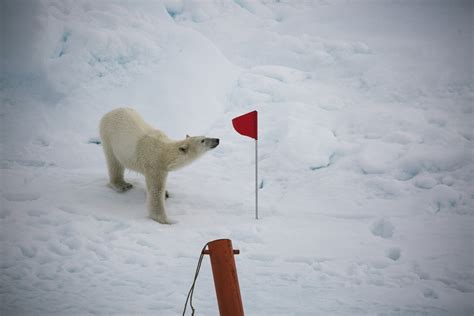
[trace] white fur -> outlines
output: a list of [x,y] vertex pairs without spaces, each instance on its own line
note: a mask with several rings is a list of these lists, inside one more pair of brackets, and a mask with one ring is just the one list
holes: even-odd
[[100,123],[100,133],[103,147],[107,162],[110,181],[110,186],[118,192],[122,192],[132,188],[131,184],[125,182],[123,176],[125,168],[141,173],[145,176],[147,191],[147,202],[150,218],[164,224],[170,224],[164,208],[166,179],[169,171],[175,170],[187,165],[198,158],[207,151],[217,146],[219,139],[211,139],[200,136],[196,137],[187,136],[185,140],[175,141],[170,139],[161,131],[147,124],[135,110],[128,108],[118,108],[104,115]]

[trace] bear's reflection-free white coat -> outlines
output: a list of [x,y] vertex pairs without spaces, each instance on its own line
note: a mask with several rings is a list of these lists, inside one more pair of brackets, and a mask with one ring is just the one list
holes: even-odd
[[187,136],[184,140],[175,141],[169,138],[161,131],[147,124],[137,112],[130,108],[118,108],[104,115],[100,123],[100,134],[103,148],[107,162],[111,187],[118,192],[123,192],[132,188],[131,184],[124,181],[124,172],[125,168],[141,173],[145,176],[147,192],[147,203],[150,217],[163,224],[172,224],[166,214],[164,205],[166,188],[166,180],[169,171],[176,170],[189,164],[211,149],[216,148],[220,140],[216,138],[207,138],[203,136],[191,137]]

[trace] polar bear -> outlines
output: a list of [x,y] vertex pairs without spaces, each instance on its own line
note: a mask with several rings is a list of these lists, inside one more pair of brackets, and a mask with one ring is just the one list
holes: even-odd
[[220,140],[216,138],[207,138],[202,136],[192,137],[186,136],[185,140],[171,140],[163,132],[148,125],[136,111],[130,108],[118,108],[104,115],[100,123],[100,134],[107,163],[110,182],[109,186],[120,193],[132,188],[131,184],[124,181],[124,172],[125,168],[141,173],[145,176],[147,193],[147,204],[150,218],[163,224],[172,224],[166,214],[164,204],[166,192],[165,188],[168,172],[176,170],[189,164],[210,150],[218,146]]

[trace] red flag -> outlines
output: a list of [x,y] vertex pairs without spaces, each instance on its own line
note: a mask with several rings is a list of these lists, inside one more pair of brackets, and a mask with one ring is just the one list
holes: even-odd
[[237,117],[232,120],[233,125],[235,130],[242,135],[247,136],[253,138],[257,140],[258,138],[258,111],[253,111]]

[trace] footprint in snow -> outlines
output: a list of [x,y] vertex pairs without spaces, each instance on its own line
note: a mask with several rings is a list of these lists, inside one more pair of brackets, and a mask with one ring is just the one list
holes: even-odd
[[20,250],[24,257],[31,258],[35,257],[37,252],[37,248],[33,246],[19,246]]
[[388,239],[392,237],[395,229],[395,227],[389,220],[385,219],[380,219],[376,221],[371,225],[371,231],[374,236],[378,236],[385,239]]
[[74,264],[70,264],[65,267],[65,269],[66,271],[72,274],[75,273],[81,272],[83,270],[82,266]]
[[393,248],[388,248],[385,253],[387,258],[392,259],[390,260],[397,261],[401,256],[401,252],[400,248],[396,247],[391,247]]
[[433,289],[427,288],[423,290],[423,293],[424,297],[434,299],[438,299],[439,297],[437,293],[437,291],[436,293]]

